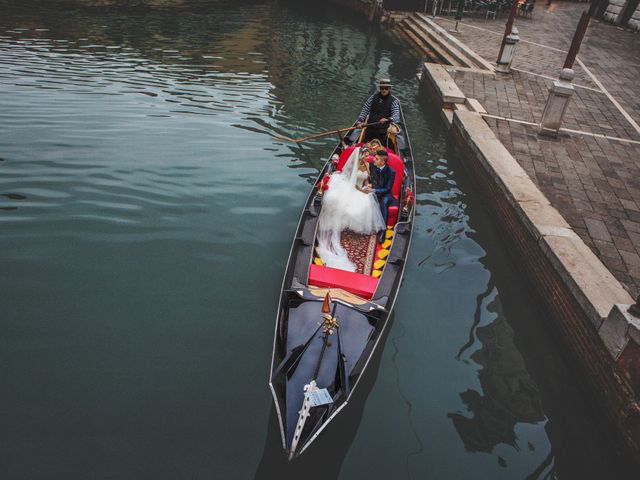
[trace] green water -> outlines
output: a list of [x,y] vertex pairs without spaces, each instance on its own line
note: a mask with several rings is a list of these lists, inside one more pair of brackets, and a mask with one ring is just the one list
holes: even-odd
[[[628,474],[593,419],[596,415],[523,278],[514,265],[439,124],[437,113],[419,101],[415,73],[420,60],[377,29],[327,2],[323,8],[300,2],[264,1],[49,2],[0,0],[0,381],[0,479],[363,478],[379,479],[625,478]],[[336,139],[329,137],[296,146],[276,139],[272,135],[304,136],[350,124],[379,76],[390,76],[403,106],[414,148],[418,178],[416,231],[389,335],[350,405],[299,460],[289,465],[284,459],[267,382],[277,301],[288,252],[303,201]]]

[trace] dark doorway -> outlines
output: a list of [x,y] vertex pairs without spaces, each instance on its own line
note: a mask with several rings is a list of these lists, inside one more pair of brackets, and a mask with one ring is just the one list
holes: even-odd
[[[425,5],[425,0],[384,0],[383,5],[384,9],[389,11],[393,10],[412,11],[424,11]],[[429,0],[428,2],[430,5],[431,1]]]

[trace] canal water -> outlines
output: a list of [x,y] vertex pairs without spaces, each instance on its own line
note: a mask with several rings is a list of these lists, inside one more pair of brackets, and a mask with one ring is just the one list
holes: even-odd
[[[0,372],[0,478],[7,479],[266,479],[277,478],[404,479],[625,478],[629,475],[598,423],[596,413],[530,290],[515,266],[439,123],[437,112],[420,102],[415,74],[420,59],[378,29],[324,1],[325,7],[285,1],[0,1]],[[381,75],[390,76],[404,108],[414,148],[418,178],[416,230],[408,265],[388,337],[349,406],[297,462],[285,462],[267,382],[278,294],[290,244],[303,202],[336,138],[328,137],[296,145],[273,138],[278,134],[299,137],[350,124]]]

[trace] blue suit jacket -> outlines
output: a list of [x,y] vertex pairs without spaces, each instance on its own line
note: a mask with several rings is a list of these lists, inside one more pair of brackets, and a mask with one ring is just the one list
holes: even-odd
[[374,192],[377,196],[382,197],[391,193],[395,178],[395,171],[387,164],[382,170],[372,164],[371,173],[371,180],[374,188]]

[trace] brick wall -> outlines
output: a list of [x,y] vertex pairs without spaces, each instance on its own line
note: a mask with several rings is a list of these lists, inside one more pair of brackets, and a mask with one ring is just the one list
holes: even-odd
[[632,339],[630,339],[617,361],[617,365],[624,374],[627,379],[637,398],[640,398],[640,346]]

